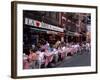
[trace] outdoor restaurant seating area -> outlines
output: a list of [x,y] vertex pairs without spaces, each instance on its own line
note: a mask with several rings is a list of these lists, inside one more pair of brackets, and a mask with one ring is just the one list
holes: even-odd
[[[83,50],[85,51],[89,51],[91,50],[90,43],[80,43],[82,44],[78,43],[68,43],[60,44],[62,43],[57,42],[57,43],[56,42],[57,46],[53,45],[55,46],[50,47],[50,45],[48,42],[44,45],[40,45],[42,46],[40,48],[36,48],[35,45],[33,48],[29,49],[29,53],[28,56],[25,52],[23,55],[23,69],[35,69],[44,68],[55,67],[57,63],[61,62],[60,63],[69,56],[73,57],[74,54],[81,54]],[[59,46],[58,44],[59,43]]]

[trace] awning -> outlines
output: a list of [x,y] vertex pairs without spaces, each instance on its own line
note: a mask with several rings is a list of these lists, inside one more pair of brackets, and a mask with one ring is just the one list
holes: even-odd
[[51,31],[47,31],[47,34],[56,34],[57,36],[58,32],[52,31]]
[[74,32],[68,31],[66,34],[66,35],[71,36],[77,36],[77,37],[81,35],[82,34],[80,34],[76,32]]
[[36,28],[29,28],[34,32],[47,32],[47,30]]
[[40,32],[44,32],[48,34],[56,34],[57,36],[58,32],[54,31],[47,30],[39,28],[30,28],[32,31],[37,33]]

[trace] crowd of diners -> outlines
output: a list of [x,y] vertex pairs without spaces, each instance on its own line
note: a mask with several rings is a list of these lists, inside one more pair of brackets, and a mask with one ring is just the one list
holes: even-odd
[[56,64],[63,61],[67,56],[72,56],[72,58],[74,54],[81,54],[85,53],[81,51],[85,51],[86,53],[86,51],[90,52],[91,51],[91,47],[90,43],[86,42],[76,43],[72,42],[70,43],[66,43],[58,40],[54,45],[49,44],[48,40],[47,42],[46,40],[45,42],[41,44],[41,43],[36,44],[38,45],[32,45],[32,48],[27,49],[26,53],[23,53],[23,69],[31,69],[46,68],[50,67],[54,66],[52,67],[56,66]]

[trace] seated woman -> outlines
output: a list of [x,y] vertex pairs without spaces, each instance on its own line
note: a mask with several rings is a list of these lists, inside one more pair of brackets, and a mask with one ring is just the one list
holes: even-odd
[[28,54],[27,56],[24,52],[23,57],[23,69],[29,69],[30,68],[28,60]]
[[64,47],[61,45],[59,45],[57,49],[58,51],[58,57],[59,55],[58,61],[62,61],[64,58],[64,56],[65,52],[64,54],[65,47]]
[[53,53],[49,51],[46,49],[45,50],[44,54],[45,58],[45,66],[46,68],[49,64],[50,63],[52,62],[53,58]]
[[33,68],[31,69],[36,68],[36,62],[38,57],[36,53],[37,50],[34,48],[35,49],[30,49],[29,51],[30,53],[28,57],[30,64],[30,68]]
[[30,53],[28,48],[23,51],[24,52],[23,55],[23,69],[30,69],[30,65],[29,58],[28,58]]
[[41,68],[45,61],[44,52],[46,50],[42,49],[44,50],[38,51],[40,50],[36,51],[36,53],[38,56],[38,61],[37,59],[38,64],[38,68]]

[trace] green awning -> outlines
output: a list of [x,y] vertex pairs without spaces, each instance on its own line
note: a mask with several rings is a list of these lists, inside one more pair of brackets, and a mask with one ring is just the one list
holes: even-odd
[[71,36],[75,36],[75,32],[71,32],[69,30],[66,34],[66,35]]

